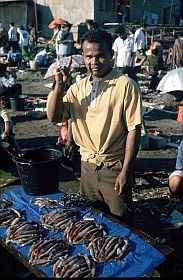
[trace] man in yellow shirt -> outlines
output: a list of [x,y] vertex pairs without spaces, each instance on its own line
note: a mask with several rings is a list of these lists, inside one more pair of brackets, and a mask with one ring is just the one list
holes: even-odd
[[121,76],[116,70],[112,68],[112,36],[106,31],[97,29],[85,33],[81,41],[84,59],[86,67],[90,73],[87,77],[70,86],[66,94],[64,93],[72,61],[70,60],[68,66],[62,69],[58,69],[55,76],[56,82],[54,92],[48,104],[47,111],[48,121],[55,122],[65,121],[71,118],[72,124],[72,131],[75,143],[80,147],[82,165],[80,187],[80,192],[91,198],[104,202],[109,207],[110,212],[118,216],[124,217],[132,202],[132,171],[140,143],[142,116],[142,104],[140,90],[136,82],[125,76]]

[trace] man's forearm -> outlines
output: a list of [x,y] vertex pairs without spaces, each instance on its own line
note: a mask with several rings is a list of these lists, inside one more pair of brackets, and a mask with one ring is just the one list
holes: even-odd
[[134,163],[134,161],[137,155],[139,149],[141,136],[141,126],[137,126],[135,130],[129,131],[128,134],[126,142],[125,156],[123,166],[123,170],[127,173],[132,171]]
[[47,110],[47,117],[50,122],[59,122],[61,121],[62,113],[63,103],[63,99],[65,88],[65,84],[62,84],[56,83],[53,95],[51,97],[48,103]]

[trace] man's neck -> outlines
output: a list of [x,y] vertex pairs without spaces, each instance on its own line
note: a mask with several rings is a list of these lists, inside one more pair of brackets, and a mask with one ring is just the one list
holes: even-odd
[[110,68],[102,77],[98,77],[94,76],[91,74],[90,79],[90,81],[100,81],[108,75],[112,70],[112,68]]

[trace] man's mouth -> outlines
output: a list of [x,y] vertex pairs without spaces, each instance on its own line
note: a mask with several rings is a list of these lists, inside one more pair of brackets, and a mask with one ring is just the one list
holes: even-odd
[[94,67],[90,69],[93,71],[98,71],[99,69],[99,67]]

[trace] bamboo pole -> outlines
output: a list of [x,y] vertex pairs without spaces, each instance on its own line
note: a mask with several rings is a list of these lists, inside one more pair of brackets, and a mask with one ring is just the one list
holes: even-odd
[[174,0],[172,0],[171,5],[170,11],[169,24],[171,23],[172,16],[173,4]]
[[152,28],[151,39],[151,45],[153,43],[154,39],[154,30]]
[[37,49],[37,41],[38,27],[37,12],[37,2],[38,1],[34,0],[34,6],[35,20],[35,31],[36,35],[35,33],[36,37],[36,51]]

